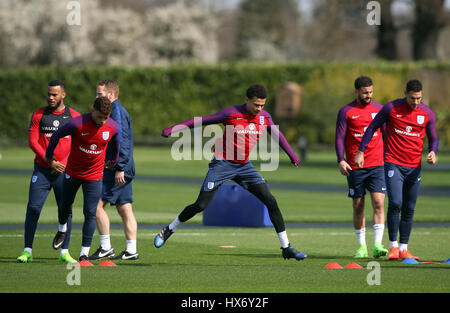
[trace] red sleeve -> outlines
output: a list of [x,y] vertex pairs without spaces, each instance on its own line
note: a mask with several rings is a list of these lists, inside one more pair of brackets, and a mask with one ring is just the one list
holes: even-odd
[[39,156],[43,159],[45,159],[45,151],[43,147],[39,144],[39,126],[42,116],[43,110],[41,109],[34,112],[31,121],[29,129],[29,139],[28,137],[29,146],[35,153],[35,154]]
[[75,110],[71,108],[69,108],[72,118],[74,118],[81,115],[80,114],[80,113]]

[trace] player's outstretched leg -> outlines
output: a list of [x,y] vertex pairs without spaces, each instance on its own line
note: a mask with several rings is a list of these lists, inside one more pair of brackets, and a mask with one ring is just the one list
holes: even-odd
[[168,239],[173,233],[173,231],[169,229],[169,224],[162,229],[160,233],[155,236],[154,240],[154,244],[156,248],[159,248],[165,244],[165,243]]
[[188,205],[171,224],[163,228],[159,234],[155,236],[154,240],[154,244],[156,248],[160,248],[175,231],[175,228],[181,223],[183,223],[189,220],[198,213],[202,212],[208,205],[213,198],[219,188],[217,186],[214,190],[210,191],[206,191],[202,190],[199,195],[195,203]]

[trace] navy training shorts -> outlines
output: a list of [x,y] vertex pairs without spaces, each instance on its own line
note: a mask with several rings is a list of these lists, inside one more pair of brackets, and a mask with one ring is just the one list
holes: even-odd
[[202,187],[202,191],[213,191],[219,187],[228,180],[232,180],[241,186],[246,189],[251,185],[264,183],[266,182],[250,161],[248,161],[242,164],[222,159],[218,159],[214,157],[209,164],[209,170],[204,180]]
[[364,197],[366,193],[366,189],[370,192],[386,193],[385,174],[383,166],[377,166],[373,167],[365,168],[349,171],[350,175],[347,176],[348,188],[349,188],[348,197],[355,198],[359,198]]
[[102,196],[102,200],[107,201],[112,205],[118,205],[128,203],[133,203],[132,184],[132,179],[125,177],[125,184],[120,186],[115,184],[115,170],[105,169],[104,173],[103,182]]

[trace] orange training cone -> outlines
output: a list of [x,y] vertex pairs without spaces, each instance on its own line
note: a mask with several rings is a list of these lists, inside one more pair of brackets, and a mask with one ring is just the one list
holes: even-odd
[[77,264],[80,266],[94,266],[92,263],[87,260],[82,260],[84,261],[81,261]]
[[359,269],[364,268],[357,263],[352,262],[352,263],[347,264],[345,267],[345,268],[352,269]]
[[102,262],[97,265],[99,266],[118,266],[115,263],[109,260],[106,260],[102,261]]
[[337,263],[331,263],[327,264],[324,268],[325,269],[342,269],[343,267]]

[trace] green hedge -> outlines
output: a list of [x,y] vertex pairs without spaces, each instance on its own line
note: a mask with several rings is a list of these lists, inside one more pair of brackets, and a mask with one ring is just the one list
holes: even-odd
[[450,77],[450,62],[400,63],[381,62],[365,63],[319,63],[254,64],[243,63],[208,66],[200,65],[181,65],[166,67],[30,67],[11,70],[0,70],[0,105],[2,112],[0,116],[0,140],[21,143],[26,142],[28,125],[33,111],[46,104],[47,83],[52,79],[62,79],[66,82],[67,96],[65,103],[83,113],[90,110],[95,96],[96,82],[105,79],[114,79],[120,83],[120,98],[133,119],[135,136],[138,141],[148,141],[159,137],[162,129],[177,122],[196,116],[211,114],[224,107],[244,103],[246,86],[256,82],[264,84],[268,88],[269,96],[266,108],[271,114],[274,110],[275,98],[275,91],[280,84],[290,81],[296,82],[303,86],[301,113],[295,120],[278,121],[274,116],[275,123],[281,124],[281,128],[290,142],[295,142],[300,135],[306,135],[310,143],[332,145],[334,141],[336,115],[340,107],[353,100],[354,96],[353,82],[358,75],[367,75],[373,77],[375,90],[374,100],[383,103],[403,96],[403,90],[407,80],[414,78],[423,79],[425,92],[425,100],[437,114],[441,146],[450,146],[450,114],[448,108]]

